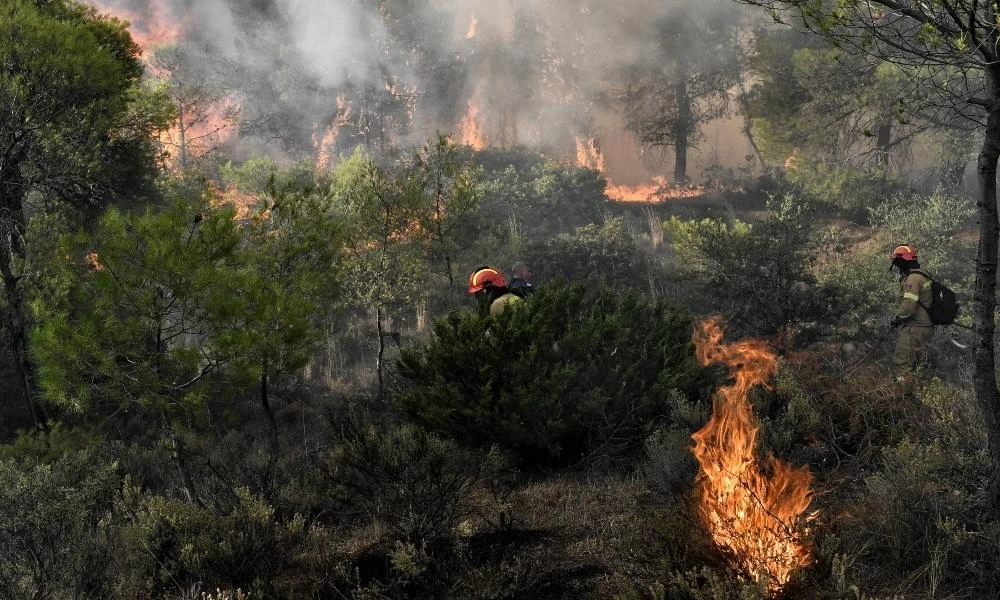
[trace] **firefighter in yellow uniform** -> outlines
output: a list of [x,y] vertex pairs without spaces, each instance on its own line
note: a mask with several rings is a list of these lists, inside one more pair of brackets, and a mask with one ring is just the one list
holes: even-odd
[[519,304],[524,300],[519,296],[509,291],[506,281],[498,269],[484,265],[471,273],[468,279],[468,294],[476,297],[482,315],[488,314],[495,317],[511,306]]
[[891,262],[890,270],[895,267],[900,275],[900,294],[897,310],[891,322],[892,327],[901,327],[891,359],[892,372],[903,394],[913,394],[915,385],[914,370],[924,365],[927,357],[927,344],[934,332],[934,325],[927,310],[933,299],[931,279],[928,274],[920,269],[916,248],[912,245],[900,245],[894,249],[890,256]]

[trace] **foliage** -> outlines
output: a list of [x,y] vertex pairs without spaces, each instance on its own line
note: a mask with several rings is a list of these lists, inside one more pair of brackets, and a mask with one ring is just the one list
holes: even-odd
[[603,285],[638,290],[648,289],[651,280],[645,258],[637,247],[624,219],[620,217],[612,217],[599,224],[590,224],[579,227],[573,234],[560,234],[545,241],[530,244],[523,254],[530,256],[534,270],[545,280],[586,281],[598,286]]
[[0,503],[4,507],[0,514],[0,597],[15,598],[104,597],[109,593],[109,578],[114,575],[110,568],[114,552],[105,535],[106,517],[112,510],[112,499],[121,479],[114,464],[100,464],[87,452],[70,452],[49,462],[9,458],[0,460]]
[[447,137],[439,135],[432,143],[425,144],[417,153],[407,177],[411,193],[419,196],[418,220],[421,231],[425,236],[433,269],[442,271],[451,289],[455,288],[456,276],[454,264],[462,247],[470,245],[472,240],[468,239],[468,225],[477,211],[481,200],[482,188],[478,184],[482,169],[474,168],[469,161]]
[[53,404],[84,413],[94,404],[107,410],[144,407],[172,411],[203,402],[208,375],[225,367],[240,384],[256,382],[265,374],[293,372],[306,364],[325,331],[324,320],[340,290],[338,279],[341,239],[339,224],[333,218],[328,198],[314,194],[271,192],[263,208],[243,224],[235,220],[232,208],[213,208],[207,200],[178,198],[170,209],[129,216],[113,208],[101,219],[93,233],[71,236],[51,259],[51,271],[63,287],[54,286],[49,298],[39,297],[34,308],[40,319],[31,339],[45,397]]
[[684,220],[673,217],[666,223],[677,260],[679,277],[700,292],[693,297],[700,313],[722,312],[738,334],[767,335],[783,332],[793,334],[801,344],[836,322],[841,311],[838,288],[818,281],[815,272],[826,247],[816,227],[814,208],[790,195],[768,201],[766,216],[758,223],[750,224],[738,221],[729,224],[718,219]]
[[275,586],[307,535],[302,517],[279,522],[270,504],[245,489],[235,489],[236,502],[221,514],[214,514],[204,508],[166,497],[142,493],[138,488],[126,487],[117,506],[123,518],[119,555],[123,577],[117,583],[118,593],[127,596],[150,594],[154,597],[168,597],[177,591],[204,589],[243,589],[252,597],[273,597]]
[[872,241],[848,253],[831,253],[818,277],[825,284],[836,286],[844,294],[843,309],[843,334],[851,334],[851,327],[861,327],[856,333],[869,338],[872,321],[883,324],[895,306],[898,293],[898,278],[888,273],[887,253],[896,245],[910,243],[916,245],[921,264],[931,275],[945,282],[960,295],[960,302],[968,307],[972,294],[972,241],[961,234],[963,227],[968,224],[974,210],[970,202],[939,191],[929,195],[899,194],[890,197],[881,205],[870,210],[869,215],[872,229],[864,235]]
[[674,172],[675,184],[687,183],[686,149],[695,145],[705,124],[726,114],[728,110],[729,91],[737,82],[736,40],[737,28],[726,3],[705,1],[681,11],[672,11],[655,25],[657,32],[654,58],[626,74],[623,97],[627,126],[644,146],[651,148],[674,147],[676,158]]
[[222,306],[216,317],[218,327],[214,342],[230,359],[229,370],[241,373],[243,381],[258,381],[270,375],[295,373],[311,361],[318,345],[328,334],[330,318],[343,292],[344,230],[329,196],[314,191],[297,190],[294,183],[285,189],[270,186],[262,197],[262,205],[244,227],[238,267],[231,281],[218,281],[224,290],[227,286],[238,299],[234,304]]
[[552,161],[530,163],[521,169],[512,164],[503,169],[486,173],[483,184],[484,198],[480,209],[479,238],[492,234],[502,240],[518,243],[520,238],[536,240],[558,233],[564,233],[580,226],[601,221],[606,198],[603,193],[607,182],[593,169],[569,166]]
[[222,183],[225,188],[233,188],[239,193],[257,199],[270,191],[279,190],[284,193],[308,193],[329,186],[329,174],[316,171],[312,165],[304,161],[283,168],[274,159],[267,157],[252,157],[238,164],[230,162],[223,165],[220,170]]
[[471,512],[470,495],[472,487],[486,471],[483,464],[454,444],[412,424],[387,427],[356,416],[339,419],[336,438],[339,443],[327,459],[338,476],[337,486],[342,489],[350,505],[360,507],[368,518],[394,539],[419,544],[448,537],[459,522]]
[[165,126],[170,113],[153,103],[139,84],[143,72],[138,47],[131,39],[123,21],[102,16],[87,6],[67,0],[41,3],[24,0],[5,2],[0,14],[7,30],[18,34],[6,36],[0,46],[0,105],[5,106],[0,127],[7,141],[2,147],[3,180],[2,196],[5,208],[18,207],[30,190],[40,190],[51,196],[82,202],[97,200],[102,193],[119,192],[138,193],[140,180],[147,183],[152,156],[151,134]]
[[[819,37],[804,37],[790,30],[758,31],[749,65],[758,82],[749,92],[747,103],[755,139],[765,160],[785,165],[788,178],[801,192],[823,203],[843,209],[853,218],[863,218],[865,210],[904,186],[896,178],[905,169],[913,137],[927,128],[928,124],[915,121],[899,102],[901,91],[907,81],[904,70],[892,63],[857,59]],[[945,158],[945,170],[953,168],[954,158]]]
[[204,376],[223,365],[228,357],[208,343],[214,327],[212,316],[232,310],[241,301],[225,286],[233,274],[240,235],[229,210],[210,210],[206,205],[179,200],[171,210],[160,212],[148,211],[134,218],[112,209],[101,219],[93,236],[83,234],[67,240],[62,267],[71,272],[75,283],[63,303],[36,307],[36,313],[42,317],[32,336],[32,350],[39,367],[39,378],[46,400],[80,413],[96,407],[151,408],[170,411],[201,401],[205,395]]
[[986,434],[973,399],[969,394],[933,380],[923,390],[920,417],[906,435],[896,443],[885,447],[875,469],[865,477],[856,497],[856,518],[846,523],[841,535],[841,544],[850,568],[846,571],[865,589],[910,593],[921,591],[933,597],[963,594],[972,597],[991,597],[1000,589],[1000,580],[989,566],[1000,545],[1000,525],[992,513],[982,511],[982,483],[988,474],[989,458],[984,451]]
[[703,371],[695,363],[689,339],[690,322],[683,312],[664,303],[649,303],[634,293],[605,288],[589,290],[580,284],[545,286],[521,307],[494,319],[456,311],[435,322],[432,340],[426,346],[403,349],[398,368],[404,383],[394,399],[414,419],[457,440],[477,446],[500,445],[513,451],[523,464],[569,464],[602,455],[619,455],[633,450],[658,422],[670,419],[672,408],[669,401],[671,389],[695,396],[706,379]]
[[428,277],[420,233],[420,196],[410,193],[403,178],[379,166],[359,148],[352,156],[339,164],[332,175],[332,191],[334,199],[345,218],[347,258],[345,278],[359,304],[366,309],[374,312],[376,359],[374,367],[380,396],[384,394],[385,353],[387,346],[386,322],[400,313],[404,305],[426,297],[427,291],[422,284]]

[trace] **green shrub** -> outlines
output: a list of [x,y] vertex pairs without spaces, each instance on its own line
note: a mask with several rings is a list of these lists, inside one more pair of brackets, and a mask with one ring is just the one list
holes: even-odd
[[362,414],[342,417],[334,437],[338,445],[327,457],[328,463],[324,471],[336,473],[336,484],[340,489],[346,504],[360,511],[382,530],[395,539],[419,543],[449,536],[460,521],[472,511],[469,494],[472,487],[487,470],[483,461],[422,428],[411,424],[388,426]]
[[101,463],[88,453],[70,453],[47,464],[9,459],[0,460],[0,594],[4,598],[89,598],[108,597],[108,582],[112,575],[110,566],[115,550],[105,536],[105,518],[112,510],[112,500],[120,478],[115,465]]
[[697,365],[690,342],[691,322],[685,312],[663,302],[651,303],[634,293],[559,284],[544,287],[523,305],[494,319],[456,311],[435,322],[432,339],[426,346],[403,349],[398,365],[403,384],[395,399],[399,406],[419,422],[459,440],[484,448],[496,443],[513,451],[523,463],[565,464],[600,455],[609,456],[631,451],[662,421],[671,419],[671,390],[695,396],[706,381],[707,372]]
[[586,281],[596,285],[606,285],[641,290],[649,288],[649,272],[644,259],[622,217],[613,217],[600,224],[590,224],[577,228],[573,234],[560,234],[546,241],[530,245],[525,254],[530,257],[533,268],[537,275],[546,280]]
[[816,224],[814,209],[791,195],[770,199],[764,220],[753,224],[737,221],[730,223],[717,219],[683,220],[673,217],[665,224],[676,256],[678,277],[689,289],[688,303],[700,313],[721,312],[727,316],[731,334],[736,337],[747,335],[768,335],[780,332],[794,333],[796,342],[804,343],[840,321],[841,306],[838,287],[818,282],[814,270],[826,246]]
[[136,488],[127,488],[122,501],[122,507],[128,518],[122,529],[122,546],[119,550],[125,576],[117,583],[121,597],[137,597],[141,594],[153,597],[169,596],[179,590],[243,589],[254,597],[273,597],[275,583],[281,579],[307,534],[304,520],[299,516],[282,523],[276,518],[272,507],[246,490],[235,490],[236,503],[224,514],[216,514],[203,507],[163,496],[144,494]]
[[[852,251],[830,255],[817,275],[822,284],[839,289],[843,300],[839,303],[841,319],[839,326],[843,335],[851,335],[871,339],[873,325],[884,327],[895,308],[898,296],[898,280],[896,275],[888,273],[888,254],[897,244],[910,243],[916,245],[922,266],[933,276],[946,282],[959,296],[960,302],[966,307],[971,306],[973,282],[974,236],[962,236],[963,228],[967,227],[975,211],[970,201],[937,192],[929,195],[897,194],[869,210],[872,230],[864,232],[863,243]],[[970,313],[967,307],[959,319],[967,319]]]

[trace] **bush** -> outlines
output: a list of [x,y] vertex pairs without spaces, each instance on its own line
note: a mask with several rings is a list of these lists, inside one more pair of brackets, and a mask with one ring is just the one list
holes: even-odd
[[377,526],[395,539],[411,543],[419,543],[449,536],[460,520],[472,511],[469,494],[472,487],[487,470],[485,463],[456,447],[453,441],[444,440],[413,424],[395,426],[379,424],[367,415],[351,415],[340,419],[335,437],[338,444],[327,458],[329,465],[324,470],[335,473],[348,505],[359,509]]
[[[938,192],[930,195],[896,195],[868,211],[873,230],[864,233],[863,242],[852,252],[832,255],[818,275],[823,285],[835,287],[842,293],[840,326],[843,334],[871,338],[873,326],[885,325],[896,306],[899,287],[896,275],[887,273],[889,252],[897,245],[907,243],[916,245],[922,266],[933,276],[945,282],[959,295],[960,301],[965,307],[971,306],[974,273],[975,237],[961,235],[975,212],[971,202]],[[970,313],[966,307],[959,319],[967,319]]]
[[678,262],[678,277],[694,292],[688,301],[699,313],[720,312],[726,315],[733,335],[769,335],[781,332],[794,333],[796,342],[805,343],[839,321],[842,309],[837,286],[820,283],[813,271],[826,246],[816,226],[814,209],[790,195],[769,200],[767,214],[762,221],[754,224],[708,219],[685,221],[673,217],[666,224]]
[[596,284],[642,290],[649,287],[649,272],[645,265],[644,258],[636,246],[623,217],[607,219],[602,225],[591,224],[580,227],[572,234],[560,234],[544,242],[531,245],[526,253],[532,260],[532,265],[542,278],[548,280],[563,279],[567,281],[586,281]]
[[114,464],[99,464],[89,453],[68,453],[51,464],[38,464],[33,461],[0,460],[0,598],[88,598],[108,597],[109,566],[115,550],[105,537],[105,519],[112,509],[112,500],[120,479]]
[[236,502],[226,514],[218,515],[200,506],[163,496],[144,494],[136,488],[126,488],[121,505],[128,518],[122,529],[122,546],[118,550],[125,577],[118,581],[118,593],[123,597],[168,596],[178,590],[242,589],[255,597],[274,597],[274,587],[282,578],[307,536],[304,519],[298,517],[282,522],[277,521],[272,506],[244,489],[235,490]]
[[558,284],[542,288],[525,304],[494,319],[456,311],[435,322],[432,339],[426,346],[405,348],[397,365],[405,384],[394,398],[400,407],[421,423],[464,442],[484,448],[496,443],[513,451],[524,464],[570,464],[596,455],[612,456],[633,451],[658,423],[671,418],[671,390],[695,396],[706,382],[707,372],[697,365],[690,342],[691,323],[685,312],[662,302],[652,303],[631,292]]

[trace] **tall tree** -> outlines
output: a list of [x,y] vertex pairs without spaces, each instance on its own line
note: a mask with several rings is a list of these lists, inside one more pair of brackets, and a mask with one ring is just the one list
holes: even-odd
[[360,301],[375,312],[376,338],[376,372],[379,395],[385,397],[385,356],[392,334],[385,327],[402,305],[424,295],[425,269],[420,242],[419,197],[406,187],[404,178],[377,165],[360,147],[353,156],[339,164],[333,175],[333,192],[347,213],[349,230],[347,241],[348,254],[347,279]]
[[[244,197],[250,193],[256,205],[243,226],[243,243],[237,273],[226,280],[238,302],[219,317],[215,344],[225,348],[231,359],[231,370],[238,380],[257,387],[257,395],[271,431],[272,451],[277,449],[277,425],[272,405],[270,380],[274,377],[293,373],[302,368],[313,358],[316,345],[329,335],[329,318],[343,289],[341,284],[343,243],[342,222],[334,213],[331,195],[300,169],[279,170],[270,160],[248,161],[244,169],[229,174],[243,180],[231,190]],[[253,177],[267,171],[271,172],[266,184],[254,186]]]
[[165,114],[140,103],[142,67],[138,59],[139,49],[131,39],[123,21],[100,16],[92,9],[71,0],[34,1],[10,0],[0,3],[0,276],[3,286],[3,321],[20,383],[20,391],[39,426],[33,368],[28,355],[27,340],[30,318],[20,269],[25,253],[23,237],[30,209],[35,202],[64,201],[80,207],[108,197],[137,181],[132,176],[152,166],[151,136],[164,123]]
[[86,413],[95,420],[120,410],[137,412],[149,411],[159,419],[175,446],[174,453],[182,480],[191,499],[197,500],[176,426],[191,408],[200,406],[207,396],[207,376],[232,361],[227,346],[216,343],[221,317],[240,310],[243,300],[231,292],[235,286],[227,283],[241,271],[238,250],[241,237],[230,210],[212,210],[202,201],[178,200],[170,209],[131,216],[112,208],[98,222],[93,233],[71,238],[53,261],[70,273],[66,278],[68,291],[61,300],[39,307],[40,319],[31,336],[32,350],[38,362],[39,381],[45,399],[71,412]]
[[944,122],[965,118],[984,127],[978,161],[979,189],[978,197],[979,237],[974,298],[974,329],[977,340],[974,349],[974,385],[988,434],[992,468],[988,488],[989,498],[993,506],[1000,507],[1000,392],[997,385],[994,342],[998,251],[1000,247],[1000,223],[997,204],[997,166],[1000,153],[1000,15],[996,4],[977,0],[845,0],[834,2],[811,0],[737,0],[743,3],[765,7],[777,21],[791,23],[825,36],[837,46],[860,56],[893,63],[901,67],[916,85],[911,88],[927,91],[920,97],[910,97],[910,109],[930,109]]
[[176,116],[173,126],[160,136],[160,143],[164,148],[172,166],[184,170],[198,166],[200,162],[218,150],[222,141],[236,126],[240,111],[239,103],[232,97],[219,77],[211,73],[198,59],[187,56],[187,48],[181,44],[157,48],[150,61],[151,74],[161,80],[173,106]]
[[673,180],[679,185],[687,182],[688,150],[698,141],[702,125],[727,113],[730,89],[738,84],[738,64],[734,59],[738,23],[721,2],[701,2],[663,17],[657,27],[657,55],[635,67],[626,82],[624,92],[628,128],[634,132],[640,142],[650,148],[672,148],[675,156]]
[[434,141],[426,144],[417,152],[410,176],[414,194],[420,197],[419,219],[422,231],[429,242],[432,262],[443,262],[443,269],[450,289],[455,287],[455,257],[461,225],[469,225],[477,208],[481,194],[476,184],[477,176],[482,169],[473,167],[468,159],[463,160],[459,153],[459,149],[447,136],[439,135]]

